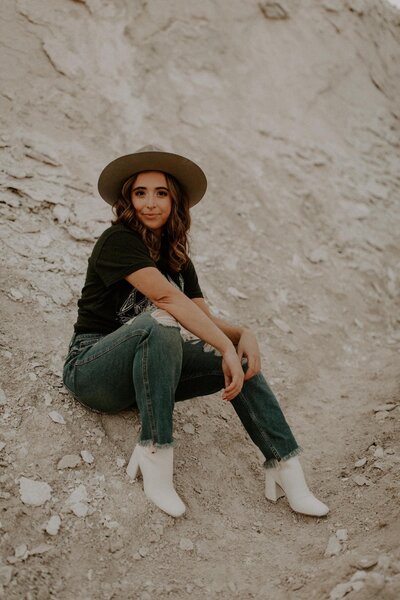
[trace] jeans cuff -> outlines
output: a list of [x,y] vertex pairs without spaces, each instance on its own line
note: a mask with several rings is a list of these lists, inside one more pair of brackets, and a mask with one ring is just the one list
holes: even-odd
[[159,442],[154,443],[152,439],[149,439],[145,440],[138,440],[137,443],[138,445],[146,447],[152,446],[157,449],[169,448],[170,447],[175,447],[175,440],[170,441],[172,442],[162,443],[157,443]]
[[298,447],[292,451],[288,454],[284,456],[279,459],[276,458],[266,459],[262,466],[266,469],[273,468],[274,468],[278,467],[281,461],[285,461],[290,459],[291,458],[296,456],[302,452],[303,451],[301,447]]

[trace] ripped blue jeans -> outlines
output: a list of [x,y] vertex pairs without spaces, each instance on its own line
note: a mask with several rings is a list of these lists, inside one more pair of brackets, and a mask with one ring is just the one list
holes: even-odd
[[[225,387],[221,356],[200,340],[184,341],[176,321],[164,311],[159,311],[161,317],[157,318],[155,313],[144,312],[110,334],[83,333],[72,337],[63,372],[64,385],[80,403],[93,410],[106,413],[114,413],[129,408],[139,408],[141,423],[140,444],[161,447],[173,444],[173,412],[175,402],[214,393]],[[248,434],[264,455],[266,467],[273,467],[281,460],[287,459],[299,453],[299,448],[277,400],[261,373],[245,381],[241,391],[231,402]]]

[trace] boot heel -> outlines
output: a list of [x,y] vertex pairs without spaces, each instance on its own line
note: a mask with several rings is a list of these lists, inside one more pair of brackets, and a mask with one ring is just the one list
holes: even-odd
[[276,502],[279,498],[284,496],[285,494],[282,489],[276,481],[273,474],[268,472],[273,469],[267,469],[265,479],[265,497],[272,502]]
[[136,480],[139,470],[139,457],[137,449],[135,446],[135,450],[134,450],[127,466],[126,471],[127,475],[133,480]]

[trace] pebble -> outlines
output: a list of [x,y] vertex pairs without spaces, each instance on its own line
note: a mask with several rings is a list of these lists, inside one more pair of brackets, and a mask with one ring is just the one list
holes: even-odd
[[80,453],[82,458],[86,463],[90,464],[94,462],[94,457],[89,451],[83,450]]
[[22,300],[24,297],[23,295],[18,289],[14,288],[10,288],[8,295],[11,299],[18,301],[18,300]]
[[4,442],[0,442],[0,451],[4,449],[6,445]]
[[371,483],[368,478],[363,475],[357,475],[353,477],[354,481],[358,486],[362,486],[367,485],[367,486],[371,485]]
[[195,429],[193,425],[194,424],[189,423],[185,423],[183,426],[183,430],[187,433],[189,434],[193,434],[195,433]]
[[347,541],[348,537],[348,533],[347,529],[338,529],[335,534],[338,540],[341,542]]
[[70,495],[66,501],[65,506],[78,517],[83,517],[87,516],[89,509],[88,504],[88,497],[86,487],[81,483]]
[[0,586],[3,585],[1,586],[7,587],[11,581],[12,576],[13,572],[13,568],[9,566],[0,566]]
[[139,555],[143,558],[147,556],[149,552],[147,548],[145,547],[140,547],[138,551]]
[[340,542],[336,535],[331,535],[328,541],[328,542],[324,555],[326,557],[336,556],[340,554],[342,547]]
[[279,329],[285,333],[292,333],[292,330],[290,326],[284,321],[278,318],[273,318],[272,321]]
[[362,557],[354,560],[350,564],[358,569],[367,569],[372,567],[376,565],[378,561],[377,562],[377,558],[370,556],[371,557],[365,556],[367,557]]
[[390,411],[394,409],[399,405],[395,403],[388,403],[386,404],[380,405],[374,408],[373,410],[375,413],[379,412]]
[[377,567],[385,571],[389,568],[391,561],[391,560],[390,556],[386,555],[381,555],[380,557],[379,555]]
[[313,263],[315,264],[317,263],[326,261],[328,258],[328,253],[326,248],[322,246],[311,251],[307,256],[308,260]]
[[179,547],[181,550],[190,551],[194,549],[194,545],[192,541],[190,539],[186,538],[181,538],[180,540]]
[[61,458],[57,464],[57,469],[75,468],[77,466],[81,464],[81,460],[80,456],[72,454],[68,455],[66,455],[62,458]]
[[46,525],[45,530],[48,534],[53,536],[57,535],[58,532],[61,524],[61,519],[59,515],[53,515],[49,520]]
[[118,536],[114,536],[110,538],[109,547],[110,553],[114,553],[123,548],[124,546],[123,540]]
[[378,446],[374,452],[373,456],[376,458],[380,458],[380,459],[384,458],[384,452],[383,448],[379,446],[379,448]]
[[7,399],[4,391],[1,387],[0,390],[0,406],[5,405],[7,401]]
[[351,591],[352,591],[352,585],[349,581],[345,583],[341,583],[336,586],[333,589],[330,593],[330,597],[329,595],[330,600],[341,600],[347,594]]
[[365,457],[358,460],[354,463],[354,467],[358,468],[364,466],[366,464],[367,460]]
[[124,466],[126,463],[125,459],[121,457],[117,457],[116,462],[117,466],[120,468],[124,467]]
[[44,553],[52,549],[52,546],[48,544],[44,543],[42,543],[37,546],[36,546],[29,551],[29,555],[43,554]]
[[53,422],[61,424],[66,424],[64,417],[61,414],[56,411],[51,411],[48,415],[53,421]]
[[248,296],[236,288],[234,287],[228,287],[227,292],[235,298],[238,299],[248,299]]
[[33,506],[40,506],[48,500],[50,501],[52,488],[46,482],[38,481],[23,477],[19,478],[20,490],[21,501],[25,504]]
[[49,393],[45,393],[44,396],[45,404],[46,406],[50,406],[52,403],[52,398],[50,394]]

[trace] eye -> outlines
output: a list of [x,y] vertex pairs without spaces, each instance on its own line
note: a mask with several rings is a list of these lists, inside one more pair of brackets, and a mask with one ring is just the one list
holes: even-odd
[[133,192],[136,197],[143,197],[144,195],[144,191],[142,190],[137,190]]
[[158,192],[158,196],[162,197],[166,197],[168,196],[168,192],[165,190],[159,190]]

